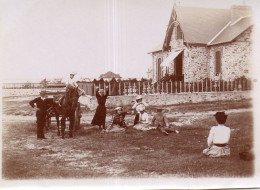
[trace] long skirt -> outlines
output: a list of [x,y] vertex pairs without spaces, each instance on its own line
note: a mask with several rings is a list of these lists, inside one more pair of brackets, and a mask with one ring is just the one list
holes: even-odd
[[219,146],[214,145],[210,147],[203,150],[203,154],[207,155],[205,156],[214,157],[219,157],[230,156],[230,147],[227,145],[223,147],[219,147]]
[[95,114],[91,123],[93,125],[100,125],[98,126],[102,125],[105,126],[106,112],[106,107],[103,105],[98,105],[97,109],[96,110]]

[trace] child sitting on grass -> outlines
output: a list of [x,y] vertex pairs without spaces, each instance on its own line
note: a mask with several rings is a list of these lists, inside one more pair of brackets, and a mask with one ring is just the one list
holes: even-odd
[[112,118],[112,122],[110,126],[106,129],[106,132],[118,131],[122,131],[123,130],[127,127],[125,122],[125,118],[124,120],[126,113],[127,115],[127,112],[123,112],[123,111],[122,107],[119,107],[115,108],[115,114],[113,114]]
[[179,131],[169,127],[169,123],[167,118],[163,112],[162,114],[162,109],[160,108],[157,109],[157,114],[155,115],[154,116],[152,120],[152,125],[156,127],[157,129],[158,130],[164,134],[164,135],[168,135],[169,133],[167,132],[174,132],[179,133]]
[[230,148],[228,144],[230,139],[230,135],[231,131],[230,128],[224,125],[226,121],[227,117],[227,115],[223,112],[218,112],[214,115],[218,124],[217,126],[213,126],[211,129],[207,140],[208,148],[207,148],[203,150],[203,154],[210,157],[217,157],[230,156]]

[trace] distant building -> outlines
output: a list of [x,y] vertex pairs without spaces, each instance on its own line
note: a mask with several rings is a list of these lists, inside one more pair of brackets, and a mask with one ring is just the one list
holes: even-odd
[[193,81],[199,81],[203,79],[208,78],[215,80],[232,80],[241,76],[250,77],[250,61],[252,49],[252,29],[253,25],[251,15],[251,7],[244,5],[234,5],[229,9],[200,8],[190,7],[181,7],[174,5],[169,22],[165,37],[163,43],[149,53],[153,56],[152,78],[154,82],[159,80],[167,74],[173,75],[176,80]]
[[106,72],[108,73],[102,74],[99,76],[99,79],[107,80],[108,81],[112,80],[112,78],[115,78],[117,80],[123,78],[118,74],[116,74],[110,71]]

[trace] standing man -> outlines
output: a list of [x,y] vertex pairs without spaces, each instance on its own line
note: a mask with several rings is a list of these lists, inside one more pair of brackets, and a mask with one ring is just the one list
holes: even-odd
[[[34,108],[36,108],[36,114],[37,132],[37,139],[46,139],[44,135],[44,128],[46,120],[47,105],[50,103],[50,99],[47,99],[46,95],[46,91],[44,90],[43,89],[40,93],[40,97],[38,97],[28,103]],[[36,103],[36,107],[35,105]]]

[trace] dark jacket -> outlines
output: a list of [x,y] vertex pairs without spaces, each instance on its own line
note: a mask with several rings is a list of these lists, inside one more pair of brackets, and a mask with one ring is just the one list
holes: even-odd
[[39,111],[36,112],[36,116],[44,114],[46,114],[47,108],[48,110],[48,105],[53,104],[53,100],[51,99],[45,98],[47,99],[42,100],[42,99],[43,98],[40,97],[36,98],[28,103],[34,108],[35,106],[34,104],[36,103],[36,107],[39,108]]

